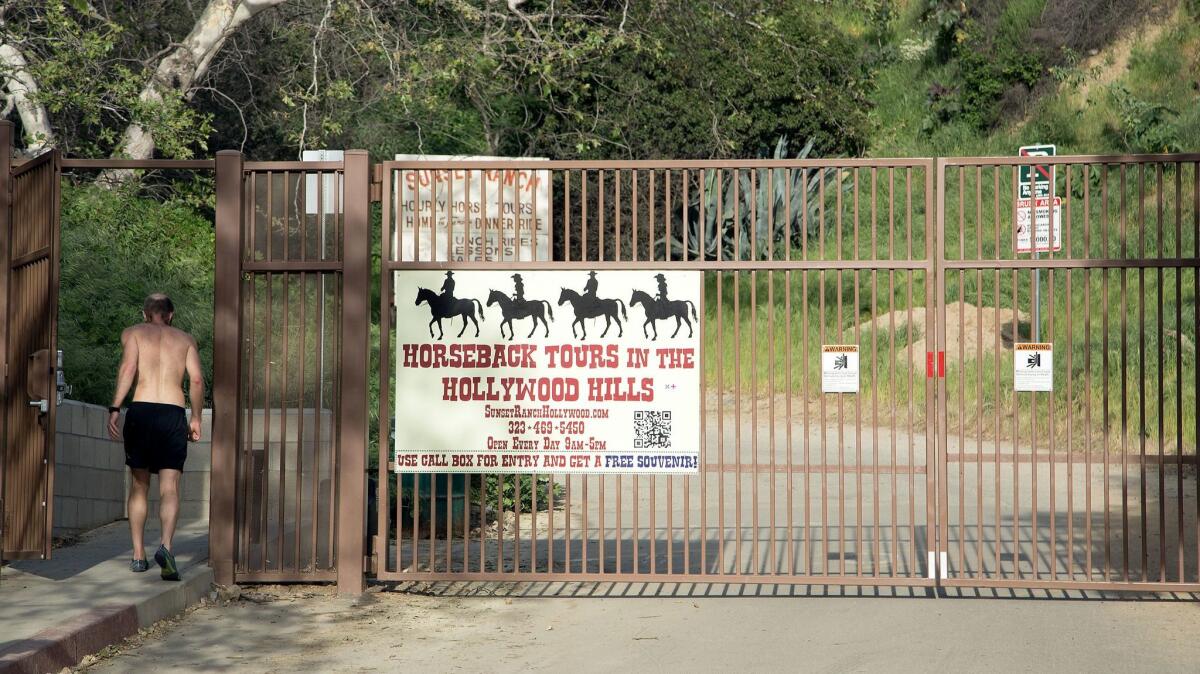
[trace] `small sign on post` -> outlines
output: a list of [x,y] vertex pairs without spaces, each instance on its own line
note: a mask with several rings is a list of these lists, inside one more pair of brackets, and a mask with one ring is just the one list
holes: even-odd
[[[1039,198],[1044,198],[1052,195],[1055,174],[1053,165],[1020,165],[1019,170],[1019,199],[1028,199],[1032,196]],[[1056,155],[1056,145],[1050,144],[1021,146],[1018,151],[1020,157],[1052,157]]]
[[[1014,249],[1016,253],[1031,253],[1034,260],[1038,259],[1039,253],[1061,250],[1061,232],[1060,219],[1061,199],[1054,195],[1055,179],[1054,165],[1050,164],[1038,165],[1018,165],[1019,188],[1016,203],[1016,214]],[[1033,273],[1032,301],[1033,305],[1033,339],[1040,339],[1040,269],[1034,268]],[[1056,146],[1051,144],[1021,146],[1018,151],[1020,157],[1050,157],[1056,155]]]
[[1062,247],[1061,216],[1061,197],[1040,197],[1036,199],[1017,199],[1017,214],[1016,241],[1015,252],[1020,253],[1030,253],[1060,251]]
[[1014,391],[1023,391],[1048,392],[1053,390],[1053,345],[1049,343],[1016,343],[1014,350]]
[[847,345],[827,344],[822,346],[822,389],[824,393],[857,393],[859,389],[860,378],[859,355],[859,345]]

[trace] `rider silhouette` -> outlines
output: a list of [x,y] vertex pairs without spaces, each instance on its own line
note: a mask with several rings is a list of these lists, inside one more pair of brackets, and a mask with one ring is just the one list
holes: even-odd
[[516,273],[511,276],[514,282],[514,293],[513,298],[515,307],[520,308],[524,307],[526,300],[524,296],[524,292],[523,277],[518,273]]
[[440,299],[444,302],[454,297],[455,282],[453,278],[453,271],[446,271],[445,273],[446,277],[441,287],[441,294]]
[[597,297],[598,283],[596,276],[598,274],[594,271],[589,271],[588,274],[589,277],[584,287],[582,298],[588,301],[591,305],[595,305],[599,301]]
[[656,297],[656,301],[662,304],[668,303],[668,293],[665,275],[660,273],[654,277],[657,281],[658,291]]

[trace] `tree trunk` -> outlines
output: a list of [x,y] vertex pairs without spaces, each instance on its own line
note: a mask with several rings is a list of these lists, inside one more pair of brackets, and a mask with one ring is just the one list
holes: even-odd
[[[151,77],[139,95],[140,101],[153,104],[161,102],[168,96],[190,96],[194,83],[206,74],[212,61],[227,39],[245,23],[263,10],[282,4],[285,0],[210,0],[188,35],[172,51],[162,58]],[[133,159],[150,159],[155,151],[155,142],[152,132],[135,121],[126,128],[116,156]],[[121,183],[130,176],[130,171],[106,171],[98,179],[103,184]]]
[[8,44],[0,44],[0,62],[6,67],[7,75],[5,86],[7,90],[8,102],[16,108],[21,121],[26,142],[26,152],[31,155],[35,155],[55,142],[48,113],[44,106],[36,100],[38,85],[29,70],[27,61],[17,48]]

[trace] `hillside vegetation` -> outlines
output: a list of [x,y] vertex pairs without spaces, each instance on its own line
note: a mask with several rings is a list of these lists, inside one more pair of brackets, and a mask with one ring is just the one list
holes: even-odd
[[[1200,2],[1193,0],[817,0],[802,2],[529,2],[527,19],[485,12],[490,2],[369,3],[290,1],[245,23],[193,91],[158,109],[137,98],[137,83],[162,48],[149,24],[180,39],[194,18],[191,2],[164,0],[83,11],[63,2],[23,4],[10,15],[9,30],[41,31],[27,53],[63,150],[78,157],[116,153],[123,128],[133,118],[155,131],[158,156],[196,156],[238,146],[252,159],[289,159],[310,147],[366,147],[377,161],[397,152],[478,153],[577,159],[739,158],[771,155],[903,157],[1014,155],[1021,144],[1056,143],[1061,155],[1200,151]],[[80,174],[63,193],[62,341],[69,377],[84,400],[107,405],[121,328],[136,318],[140,296],[153,287],[177,294],[187,326],[205,335],[204,316],[211,315],[211,183],[154,175],[114,192]],[[863,381],[877,407],[899,415],[911,401],[916,429],[923,417],[926,277],[920,272],[835,274],[743,274],[707,275],[710,321],[720,286],[724,341],[707,329],[708,381],[723,390],[816,397],[811,358],[797,357],[796,348],[832,337],[859,340],[870,354],[885,350]],[[1072,391],[1056,391],[1054,406],[1104,415],[1087,432],[1121,426],[1135,402],[1125,380],[1138,376],[1179,405],[1160,414],[1154,406],[1131,423],[1131,432],[1195,439],[1195,311],[1195,270],[1164,273],[1058,273],[1042,279],[1044,334],[1071,349]],[[1032,279],[993,272],[948,275],[945,301],[981,334],[963,346],[969,377],[950,377],[951,424],[1003,436],[1016,409],[1003,350],[981,348],[1007,322],[1007,341],[1029,337]],[[1190,223],[1196,201],[1174,186],[1193,184],[1195,167],[1148,169],[1143,193],[1132,175],[1073,172],[1073,190],[1091,189],[1087,212],[1079,190],[1071,205],[1072,222],[1093,222],[1088,254],[1120,257],[1127,249],[1190,255],[1196,243]],[[949,248],[995,253],[991,233],[1008,224],[989,207],[1012,200],[1010,177],[967,173],[949,176],[948,223],[971,222],[967,235],[951,229]],[[853,221],[848,191],[829,189],[828,227],[808,233],[803,244],[849,258],[892,236],[887,218],[871,219],[867,200],[858,239],[831,223]],[[900,196],[912,179],[915,254],[925,254],[923,175],[887,175]],[[1114,213],[1148,212],[1148,229],[1116,236],[1117,220],[1101,223],[1104,204]],[[1082,235],[1075,233],[1074,254],[1084,255]],[[875,207],[886,213],[882,183]],[[981,428],[1003,418],[1005,429]],[[1144,344],[1135,330],[1149,324]],[[871,177],[858,175],[865,195]]]

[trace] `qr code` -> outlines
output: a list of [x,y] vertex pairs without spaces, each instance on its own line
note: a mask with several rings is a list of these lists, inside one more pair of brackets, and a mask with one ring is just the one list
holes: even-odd
[[656,411],[640,410],[634,412],[634,449],[669,449],[671,445],[671,411]]

